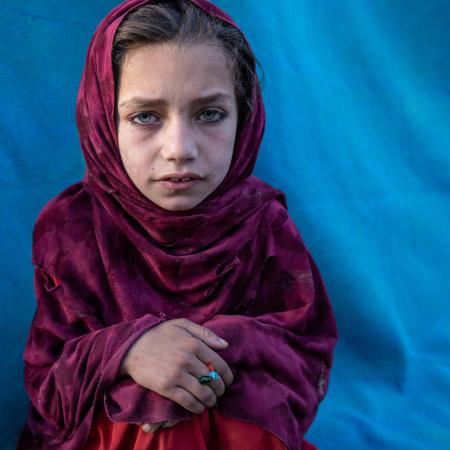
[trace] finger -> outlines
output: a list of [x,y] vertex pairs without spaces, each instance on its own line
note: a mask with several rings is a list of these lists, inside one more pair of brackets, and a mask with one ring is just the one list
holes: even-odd
[[[197,350],[196,355],[205,365],[210,361],[221,377],[225,385],[228,386],[233,382],[233,374],[229,366],[216,352],[205,345],[200,345]],[[207,372],[209,370],[206,368]]]
[[174,421],[169,421],[165,422],[162,426],[164,428],[170,428],[174,426],[180,422],[180,420],[176,420]]
[[182,387],[177,386],[171,389],[165,396],[170,399],[177,403],[189,411],[195,414],[199,414],[204,411],[205,407],[195,396]]
[[181,380],[180,386],[189,392],[205,406],[208,407],[212,407],[216,405],[217,401],[217,397],[214,391],[211,387],[207,385],[203,385],[199,382],[198,378],[189,374],[185,374]]
[[225,340],[221,338],[208,328],[204,327],[186,319],[183,318],[174,320],[174,324],[179,327],[184,329],[190,333],[190,334],[203,342],[207,345],[214,348],[221,349],[225,348],[229,345]]
[[157,422],[159,423],[155,423],[149,424],[151,423],[146,423],[141,426],[141,429],[146,433],[153,433],[157,431],[164,423],[165,422]]

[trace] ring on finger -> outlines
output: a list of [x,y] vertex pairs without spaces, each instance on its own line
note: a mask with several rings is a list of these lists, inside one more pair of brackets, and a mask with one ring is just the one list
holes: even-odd
[[211,361],[210,361],[206,363],[206,365],[209,371],[207,375],[203,375],[197,378],[199,379],[200,384],[205,385],[210,385],[212,381],[213,381],[219,378],[219,374],[218,373],[215,369]]

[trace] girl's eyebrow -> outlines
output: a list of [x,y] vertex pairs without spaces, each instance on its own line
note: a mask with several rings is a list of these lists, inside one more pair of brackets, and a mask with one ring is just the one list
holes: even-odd
[[[137,107],[141,108],[148,107],[168,107],[168,102],[164,99],[155,99],[135,96],[127,100],[125,100],[119,104],[119,108],[133,107]],[[233,96],[220,92],[219,92],[206,96],[197,98],[191,102],[193,106],[202,104],[220,101],[224,101],[231,100]]]

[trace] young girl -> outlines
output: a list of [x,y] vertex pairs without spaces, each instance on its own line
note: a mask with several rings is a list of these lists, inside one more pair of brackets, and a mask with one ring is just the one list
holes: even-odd
[[116,7],[100,24],[90,45],[77,103],[77,122],[87,169],[84,180],[63,192],[46,206],[38,218],[34,231],[33,262],[36,268],[35,286],[38,305],[24,355],[26,387],[32,403],[27,424],[18,446],[22,449],[284,449],[315,448],[302,440],[326,391],[336,337],[335,322],[319,272],[286,211],[284,195],[251,175],[264,130],[264,111],[252,51],[232,19],[207,0],[129,0]]

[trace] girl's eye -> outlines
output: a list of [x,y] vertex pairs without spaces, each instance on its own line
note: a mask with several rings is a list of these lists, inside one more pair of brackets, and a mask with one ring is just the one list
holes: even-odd
[[155,115],[149,112],[141,112],[132,117],[131,122],[135,124],[142,125],[147,125],[155,123],[156,119],[157,119]]
[[227,114],[221,110],[215,109],[210,108],[203,111],[197,116],[201,119],[199,120],[210,123],[218,122],[222,120],[226,117]]

